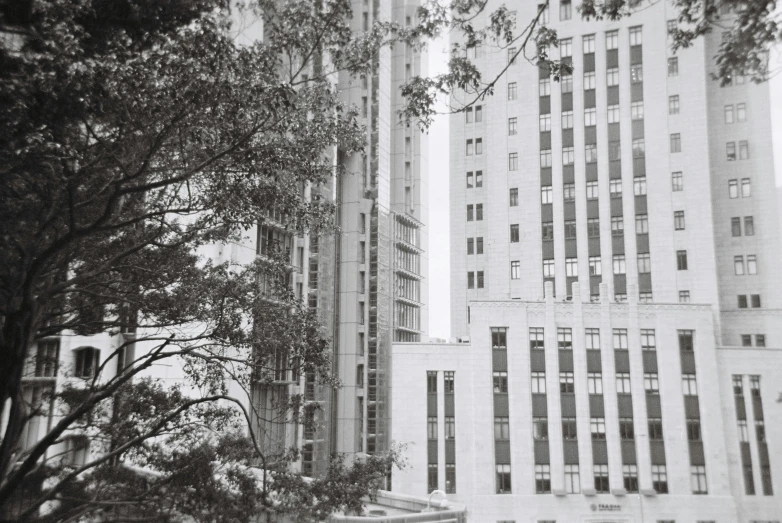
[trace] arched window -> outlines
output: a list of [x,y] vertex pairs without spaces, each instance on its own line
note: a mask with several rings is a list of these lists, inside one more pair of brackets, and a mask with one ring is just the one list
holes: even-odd
[[96,377],[100,360],[100,350],[92,347],[84,347],[75,350],[75,357],[74,374],[76,377],[89,378]]

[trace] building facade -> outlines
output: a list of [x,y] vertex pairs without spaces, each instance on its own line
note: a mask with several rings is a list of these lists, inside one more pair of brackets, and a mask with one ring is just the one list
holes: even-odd
[[[773,176],[768,84],[753,84],[738,74],[725,87],[710,78],[722,34],[712,33],[672,55],[667,31],[676,25],[677,10],[667,2],[655,3],[618,22],[583,22],[571,2],[553,2],[541,18],[558,32],[559,46],[550,55],[572,64],[573,72],[558,82],[520,55],[498,83],[495,93],[465,112],[451,115],[451,210],[452,336],[467,335],[470,300],[497,299],[540,300],[544,282],[552,281],[557,298],[570,297],[572,283],[580,280],[584,298],[598,299],[600,283],[607,283],[610,297],[623,302],[629,285],[637,287],[642,302],[710,304],[714,309],[719,343],[749,347],[782,346],[779,317],[780,275],[772,266],[780,254],[780,234]],[[509,62],[516,48],[476,48],[468,51],[484,78],[494,78]],[[538,13],[536,4],[518,5],[517,20],[530,20]],[[473,100],[464,93],[455,95],[456,104]]]
[[782,513],[780,447],[777,385],[782,377],[782,350],[716,346],[714,315],[710,305],[640,303],[631,285],[627,303],[615,303],[602,283],[600,300],[593,304],[581,299],[578,283],[572,285],[573,302],[555,300],[552,287],[545,301],[500,300],[471,302],[470,343],[432,344],[397,344],[394,348],[393,438],[406,443],[410,466],[394,475],[393,490],[413,494],[439,489],[469,508],[469,521],[488,522],[740,522],[777,521]]

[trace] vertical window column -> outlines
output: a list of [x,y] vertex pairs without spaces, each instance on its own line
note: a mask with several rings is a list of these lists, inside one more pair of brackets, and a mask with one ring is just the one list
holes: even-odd
[[610,194],[610,214],[612,223],[611,232],[611,253],[613,261],[613,275],[614,295],[626,296],[626,272],[624,268],[625,253],[623,220],[621,150],[619,110],[619,70],[618,47],[619,35],[617,30],[605,32],[606,56],[606,68],[608,135]]
[[445,433],[445,489],[446,493],[456,493],[456,483],[455,438],[456,431],[455,426],[455,373],[447,370],[444,374],[444,401]]
[[427,465],[427,493],[439,489],[438,468],[438,406],[437,389],[438,375],[437,371],[427,371],[427,452],[428,456]]
[[551,81],[549,77],[549,70],[547,66],[541,66],[539,70],[539,125],[541,205],[542,239],[543,279],[544,283],[548,281],[555,282],[554,263],[554,249],[552,181],[552,169],[551,110]]
[[748,424],[744,391],[743,375],[732,375],[732,382],[736,415],[736,419],[743,479],[744,483],[744,490],[746,495],[755,495],[756,493],[748,429]]
[[659,494],[668,494],[667,467],[665,449],[663,438],[662,426],[663,422],[657,377],[659,372],[656,345],[656,331],[652,329],[641,329],[640,332],[646,406],[646,418],[649,440],[649,449],[652,472],[652,488]]
[[[616,378],[618,413],[620,419],[627,423],[631,422],[634,418],[629,357],[628,332],[625,328],[615,328],[612,332],[612,338]],[[623,489],[628,492],[638,492],[638,480],[635,441],[623,438],[620,442],[621,448]]]
[[[508,494],[512,492],[511,472],[510,433],[509,407],[507,389],[507,374],[508,370],[507,357],[507,327],[491,327],[492,349],[492,368],[495,385],[493,399],[494,432],[495,470],[495,493],[500,494]],[[497,386],[497,376],[504,376],[504,385]]]
[[749,375],[750,390],[753,407],[753,414],[759,461],[761,476],[761,484],[764,496],[773,496],[773,488],[768,448],[765,432],[765,423],[762,402],[759,375]]
[[[587,387],[589,406],[592,464],[592,474],[585,478],[583,483],[585,487],[584,494],[604,493],[609,491],[607,468],[607,456],[605,422],[606,417],[603,393],[603,378],[600,348],[600,328],[585,328],[584,333],[584,342],[586,358],[587,378]],[[596,474],[604,469],[605,474]]]
[[578,441],[577,418],[573,356],[572,328],[558,327],[557,332],[557,344],[558,350],[560,399],[562,426],[564,463],[566,471],[565,493],[572,494],[580,493],[580,481],[576,481],[578,474],[579,458]]
[[534,450],[534,461],[536,469],[549,472],[549,483],[539,481],[536,473],[536,493],[541,494],[551,493],[550,476],[549,431],[548,417],[544,327],[530,327],[529,332],[530,364],[531,371],[530,384],[531,382]]
[[[682,392],[684,396],[685,416],[687,421],[700,423],[700,416],[694,352],[694,330],[678,330],[678,335],[682,377]],[[708,489],[703,441],[689,441],[689,448],[691,483],[692,494],[708,494]]]

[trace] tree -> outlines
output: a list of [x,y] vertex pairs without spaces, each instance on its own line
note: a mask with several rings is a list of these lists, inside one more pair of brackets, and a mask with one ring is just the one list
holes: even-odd
[[[263,414],[248,410],[228,389],[236,385],[247,395],[254,384],[272,383],[276,372],[309,373],[328,385],[338,385],[330,372],[328,346],[314,313],[293,296],[287,284],[289,255],[284,244],[270,246],[266,258],[247,262],[219,262],[203,255],[210,246],[240,241],[259,220],[272,220],[287,233],[327,234],[333,229],[331,203],[319,195],[333,175],[348,175],[331,161],[336,148],[348,155],[362,150],[365,140],[355,109],[344,105],[330,79],[334,74],[357,75],[369,73],[372,56],[395,28],[387,24],[362,35],[350,32],[350,2],[327,1],[315,9],[310,1],[256,1],[242,12],[263,18],[266,40],[241,47],[232,42],[230,20],[238,8],[226,0],[49,1],[2,5],[4,43],[0,47],[0,120],[0,193],[3,203],[0,213],[0,401],[8,420],[0,447],[0,508],[22,498],[21,519],[34,519],[43,503],[49,503],[46,519],[62,521],[101,517],[170,521],[186,515],[205,521],[246,521],[261,510],[324,515],[341,508],[356,509],[396,459],[393,452],[350,467],[336,462],[325,479],[295,482],[287,468],[296,449],[268,451],[253,430],[248,437],[237,431],[240,422],[251,427]],[[25,362],[44,339],[60,334],[115,334],[120,344],[98,360],[85,351],[74,385],[49,397],[26,398],[22,383]],[[43,457],[67,439],[83,433],[101,451],[85,465]],[[152,365],[177,358],[182,360],[191,390],[167,389],[143,377]],[[55,406],[55,421],[43,439],[23,451],[18,443],[25,427],[48,404]],[[284,399],[279,410],[294,418],[301,413],[300,397]],[[313,503],[305,508],[285,501],[290,497],[308,498]],[[334,492],[328,499],[317,495],[325,481]],[[301,197],[304,186],[313,187],[309,198]],[[35,364],[48,365],[41,352]]]

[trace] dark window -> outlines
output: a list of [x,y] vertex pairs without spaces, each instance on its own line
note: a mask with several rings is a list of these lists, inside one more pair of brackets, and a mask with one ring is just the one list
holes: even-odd
[[701,430],[700,419],[696,418],[687,419],[687,433],[689,441],[701,441]]
[[494,440],[509,440],[509,417],[494,417]]
[[529,329],[530,350],[544,350],[544,329],[541,327],[533,327]]
[[748,306],[747,296],[745,295],[739,295],[737,296],[738,308],[747,308]]
[[501,327],[491,327],[492,345],[492,349],[507,349],[507,328]]
[[577,431],[576,418],[572,418],[562,417],[562,436],[564,440],[573,440],[577,439]]
[[428,491],[438,490],[438,466],[436,463],[432,464],[430,463],[428,466]]
[[688,270],[687,255],[687,250],[678,250],[677,253],[677,270]]
[[427,392],[431,394],[437,394],[437,371],[428,371],[427,374]]
[[475,209],[476,218],[475,216],[476,221],[480,221],[483,220],[483,205],[481,204],[476,204]]
[[634,440],[634,426],[632,418],[620,418],[619,421],[620,438],[624,440]]
[[511,224],[510,227],[510,242],[514,243],[519,242],[519,225],[517,224]]
[[100,352],[97,348],[87,347],[85,348],[77,349],[75,352],[75,368],[74,370],[75,376],[83,378],[92,378],[97,375],[99,364]]
[[518,206],[518,188],[512,188],[510,189],[509,198],[510,200],[509,205],[512,206]]
[[505,395],[508,391],[508,379],[507,372],[501,371],[497,371],[493,373],[493,390],[495,394],[501,393]]
[[756,294],[752,294],[751,297],[751,306],[754,308],[760,308],[761,306],[761,302],[760,295]]
[[553,222],[544,222],[542,225],[542,240],[553,240],[554,236],[554,231]]
[[446,463],[445,467],[446,479],[446,493],[456,493],[456,485],[455,464],[450,463]]
[[731,220],[731,226],[732,236],[735,237],[740,237],[741,235],[741,221],[740,217],[732,217]]
[[609,493],[609,481],[608,466],[604,464],[597,465],[596,463],[593,470],[594,472],[594,481],[595,489],[597,493]]
[[484,271],[477,271],[477,288],[482,289],[480,288],[484,288]]
[[447,394],[454,394],[455,378],[455,373],[452,371],[444,371],[444,392]]
[[551,493],[550,469],[550,465],[535,465],[535,471],[536,493],[540,494],[547,493]]
[[694,348],[694,332],[691,330],[678,330],[679,347],[681,352],[693,352]]
[[754,234],[754,221],[752,216],[745,216],[744,219],[744,235],[747,236],[753,236]]
[[533,417],[533,436],[535,440],[548,440],[548,427],[547,418],[543,417]]
[[511,493],[511,468],[509,464],[496,464],[496,492],[499,494],[507,493]]
[[589,238],[599,238],[600,234],[599,219],[597,218],[591,218],[593,219],[588,219],[587,223],[588,235]]
[[479,237],[477,238],[476,239],[476,254],[483,254],[483,237]]
[[565,223],[565,239],[576,239],[576,220],[566,220]]
[[663,435],[662,420],[659,418],[648,418],[648,432],[650,440],[663,440]]

